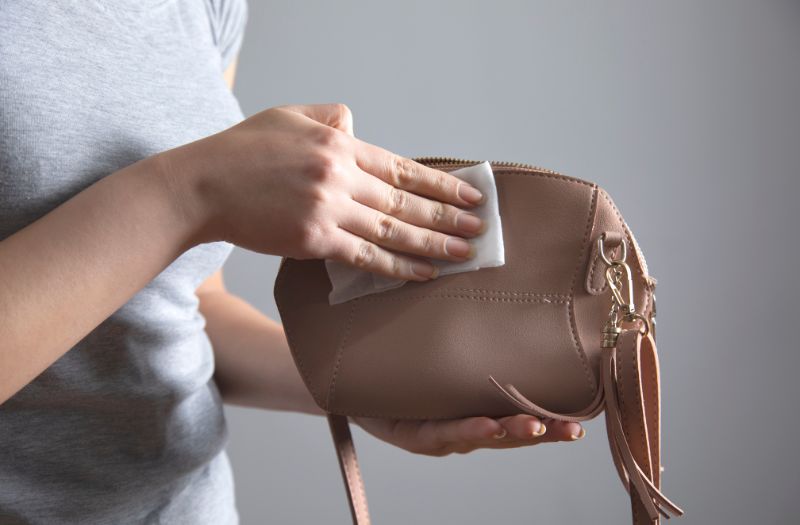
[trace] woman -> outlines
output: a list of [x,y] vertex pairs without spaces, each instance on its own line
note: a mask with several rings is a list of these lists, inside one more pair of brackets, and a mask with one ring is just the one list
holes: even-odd
[[[450,175],[423,166],[353,137],[351,112],[340,104],[272,107],[245,120],[230,90],[246,17],[245,0],[119,0],[115,2],[54,2],[18,0],[0,3],[0,404],[0,523],[237,523],[230,468],[224,449],[226,434],[222,403],[320,414],[295,368],[281,326],[226,290],[220,268],[235,244],[264,254],[340,260],[383,275],[421,281],[435,277],[432,266],[417,256],[456,260],[469,256],[469,239],[481,232],[480,220],[468,210],[482,199],[478,191]],[[476,417],[457,421],[401,422],[354,418],[368,433],[411,452],[439,456],[483,447],[504,448],[583,437],[581,426],[522,415],[498,419]]]

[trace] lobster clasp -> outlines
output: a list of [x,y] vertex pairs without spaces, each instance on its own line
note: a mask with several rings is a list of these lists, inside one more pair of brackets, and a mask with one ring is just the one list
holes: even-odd
[[[612,293],[615,301],[620,309],[623,317],[628,317],[635,313],[635,309],[633,291],[633,282],[630,267],[625,263],[614,262],[612,266],[609,266],[606,270],[606,278]],[[627,291],[627,298],[623,297],[623,292],[622,288],[623,278],[625,285],[624,287]]]
[[[621,253],[617,259],[610,259],[606,253],[604,242],[606,236],[604,232],[598,239],[598,253],[607,266],[605,274],[606,280],[613,295],[613,300],[616,305],[621,311],[623,318],[630,317],[635,311],[632,274],[629,265],[624,261],[627,257],[627,244],[623,238],[621,244],[622,248]],[[627,298],[623,294],[623,287],[627,293]]]
[[611,266],[615,263],[623,263],[627,257],[627,244],[624,239],[621,240],[621,244],[622,250],[619,258],[613,260],[608,258],[606,253],[604,244],[606,236],[606,234],[604,231],[598,239],[598,252],[603,261],[606,265]]
[[599,237],[597,246],[599,255],[607,266],[605,273],[605,277],[612,294],[612,304],[607,323],[603,331],[603,337],[602,346],[608,348],[616,345],[616,341],[621,330],[620,323],[623,321],[632,323],[638,320],[642,321],[645,335],[651,331],[650,321],[642,315],[636,312],[634,298],[632,271],[630,267],[625,261],[627,254],[627,245],[624,238],[621,243],[622,249],[618,258],[612,259],[607,255],[604,244],[605,238],[605,233]]

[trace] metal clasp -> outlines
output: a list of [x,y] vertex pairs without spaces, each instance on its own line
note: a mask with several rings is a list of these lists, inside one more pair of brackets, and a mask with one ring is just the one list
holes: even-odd
[[[626,263],[615,261],[606,270],[606,279],[611,290],[615,301],[622,311],[623,315],[629,315],[635,312],[634,298],[633,293],[633,282],[631,272],[629,267]],[[627,291],[627,301],[623,298],[622,291],[620,286],[623,281],[623,273]]]
[[634,300],[632,273],[630,267],[625,261],[627,257],[627,245],[625,239],[621,240],[622,251],[619,257],[615,259],[610,259],[605,250],[605,232],[599,238],[597,247],[600,257],[608,266],[605,272],[605,277],[612,294],[612,304],[608,319],[603,332],[602,346],[607,348],[616,346],[618,337],[621,332],[621,321],[633,323],[637,320],[642,321],[645,336],[651,331],[650,321],[642,315],[636,312]]

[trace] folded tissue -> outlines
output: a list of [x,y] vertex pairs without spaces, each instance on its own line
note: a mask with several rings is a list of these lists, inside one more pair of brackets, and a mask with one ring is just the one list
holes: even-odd
[[[463,261],[451,261],[422,257],[439,268],[439,276],[477,270],[483,268],[503,266],[505,263],[503,238],[495,180],[489,161],[449,172],[474,186],[486,196],[482,204],[467,209],[480,217],[486,224],[486,231],[470,240],[475,246],[475,258]],[[332,260],[326,259],[325,264],[332,287],[328,297],[330,305],[338,304],[359,297],[398,288],[408,281],[402,279],[383,276],[357,268],[351,265]]]

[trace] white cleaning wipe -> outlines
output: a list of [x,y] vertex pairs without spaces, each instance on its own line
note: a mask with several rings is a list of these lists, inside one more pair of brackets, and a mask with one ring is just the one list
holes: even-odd
[[[449,172],[474,186],[487,197],[481,205],[467,209],[480,217],[488,225],[482,234],[471,239],[477,253],[473,259],[457,262],[428,258],[424,258],[439,268],[439,275],[445,275],[476,270],[484,268],[501,266],[505,264],[503,238],[495,180],[489,161]],[[326,259],[325,264],[332,287],[329,297],[329,305],[338,304],[359,297],[401,287],[407,280],[387,277],[356,268],[348,264]]]

